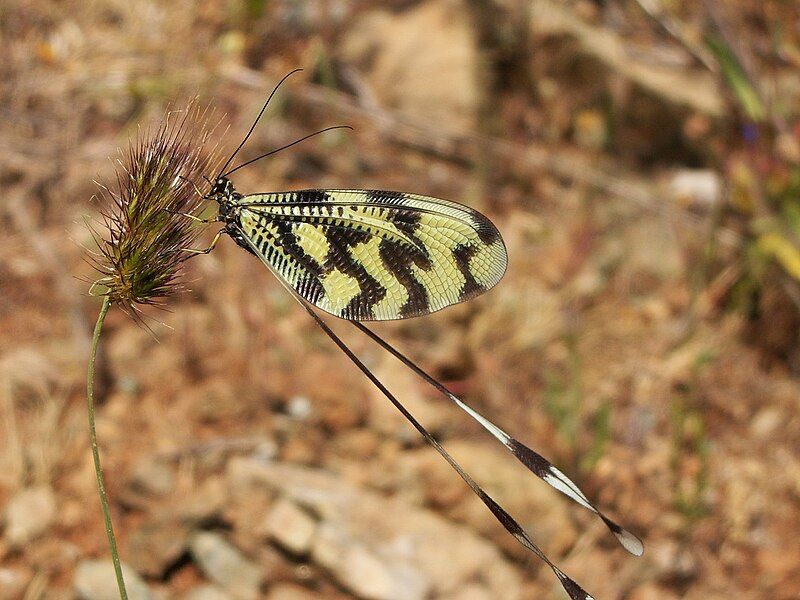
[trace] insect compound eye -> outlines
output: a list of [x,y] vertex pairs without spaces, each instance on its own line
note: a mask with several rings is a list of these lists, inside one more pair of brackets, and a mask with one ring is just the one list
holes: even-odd
[[226,191],[225,180],[221,178],[217,178],[219,179],[215,180],[209,193],[209,196],[213,197],[225,194]]

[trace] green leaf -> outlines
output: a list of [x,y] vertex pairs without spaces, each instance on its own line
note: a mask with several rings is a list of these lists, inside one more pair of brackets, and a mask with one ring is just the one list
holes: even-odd
[[720,36],[710,33],[706,35],[706,44],[714,55],[720,67],[723,76],[736,97],[739,103],[749,118],[755,121],[763,121],[767,115],[767,110],[758,92],[752,84],[743,67],[731,49]]
[[800,250],[790,241],[778,233],[771,232],[760,235],[757,240],[757,247],[762,253],[775,259],[793,279],[800,281]]

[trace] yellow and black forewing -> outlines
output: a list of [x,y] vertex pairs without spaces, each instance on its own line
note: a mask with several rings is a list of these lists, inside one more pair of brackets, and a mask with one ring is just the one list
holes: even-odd
[[358,190],[304,190],[300,191],[249,195],[237,198],[238,226],[252,250],[261,256],[300,296],[328,313],[350,320],[388,320],[423,315],[469,299],[493,287],[501,278],[507,266],[507,255],[501,236],[491,221],[476,211],[456,203],[425,196],[397,192]]

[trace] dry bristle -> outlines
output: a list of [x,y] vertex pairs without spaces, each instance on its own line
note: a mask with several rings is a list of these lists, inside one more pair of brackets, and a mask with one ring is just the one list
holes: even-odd
[[184,251],[193,246],[201,230],[192,220],[178,213],[193,213],[202,203],[194,184],[213,174],[220,161],[214,148],[209,149],[208,140],[211,132],[206,113],[191,105],[186,110],[169,112],[156,131],[151,134],[141,132],[120,161],[117,171],[117,185],[113,191],[101,185],[101,194],[109,206],[102,215],[106,231],[100,243],[101,257],[94,261],[103,278],[95,283],[104,285],[112,302],[130,308],[137,304],[154,304],[181,289],[178,281],[184,261],[193,255]]

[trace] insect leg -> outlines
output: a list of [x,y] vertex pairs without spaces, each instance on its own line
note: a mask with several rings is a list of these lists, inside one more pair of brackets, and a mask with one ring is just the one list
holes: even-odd
[[184,248],[183,251],[192,254],[208,254],[214,249],[222,235],[226,230],[223,228],[217,232],[211,243],[208,248],[202,250],[198,249]]
[[214,222],[217,220],[216,218],[202,219],[196,216],[187,213],[175,211],[165,208],[163,208],[164,211],[170,214],[182,216],[184,217],[200,223],[206,224]]
[[183,176],[179,175],[178,177],[182,180],[192,185],[196,194],[201,198],[205,198],[205,197],[194,182]]

